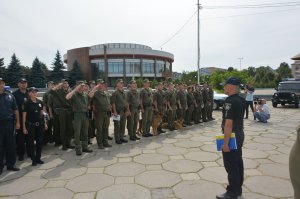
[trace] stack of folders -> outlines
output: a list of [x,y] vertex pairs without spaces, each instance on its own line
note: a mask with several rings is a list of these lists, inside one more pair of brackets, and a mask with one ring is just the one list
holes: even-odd
[[[216,137],[216,141],[217,151],[222,151],[222,146],[224,143],[224,134],[220,134],[222,135],[217,135]],[[235,133],[231,133],[230,139],[229,142],[229,148],[230,150],[234,150],[237,149],[237,145],[236,140]]]

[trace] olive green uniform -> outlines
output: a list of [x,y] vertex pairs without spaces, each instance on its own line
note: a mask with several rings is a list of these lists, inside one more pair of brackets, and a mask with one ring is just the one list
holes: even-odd
[[[72,105],[72,109],[74,114],[73,129],[74,127],[74,138],[75,148],[76,152],[80,152],[88,149],[88,123],[89,125],[88,116],[88,98],[86,94],[77,92],[70,99]],[[80,141],[80,137],[81,139],[81,144]]]
[[195,109],[195,114],[194,121],[196,122],[200,122],[200,121],[202,118],[202,111],[203,103],[203,99],[201,91],[197,89],[194,93],[195,98],[197,106]]
[[127,93],[126,98],[127,102],[129,105],[129,109],[131,114],[127,117],[128,131],[130,138],[135,138],[136,136],[137,128],[139,120],[140,99],[139,93],[135,90],[132,90],[128,92]]
[[214,94],[213,89],[208,89],[208,98],[209,96],[208,103],[209,101],[208,108],[208,117],[207,115],[208,119],[212,119],[213,106],[213,102]]
[[[50,119],[47,124],[48,128],[49,129],[45,130],[45,134],[44,136],[43,143],[46,144],[49,142],[53,142],[54,139],[53,134],[53,119],[50,118]],[[51,91],[47,91],[43,96],[43,104],[46,109],[46,111],[49,115],[49,102],[50,94],[49,92]]]
[[202,110],[203,110],[203,115],[202,113],[203,119],[202,117],[203,121],[207,121],[208,119],[208,111],[209,105],[208,107],[209,101],[208,91],[207,88],[203,88],[202,91],[203,100],[203,104],[204,106]]
[[144,112],[142,113],[143,135],[150,133],[150,128],[152,119],[153,111],[153,95],[151,90],[149,89],[151,88],[145,89],[146,88],[142,89],[140,94],[140,98],[142,102],[142,106],[144,110]]
[[173,129],[174,129],[174,125],[176,110],[177,103],[177,99],[175,91],[169,91],[171,90],[167,91],[166,96],[166,101],[170,104],[171,108],[172,109],[168,109],[168,126],[170,130]]
[[294,189],[294,198],[296,199],[300,199],[300,171],[299,173],[300,167],[300,155],[299,157],[300,151],[300,124],[297,129],[297,138],[291,150],[289,158],[289,169],[291,181],[292,184]]
[[126,117],[125,113],[126,105],[126,97],[124,91],[115,90],[110,99],[111,104],[115,104],[115,107],[118,115],[120,115],[120,121],[114,121],[114,134],[115,140],[116,142],[120,142],[122,140],[125,133]]
[[94,121],[95,127],[97,130],[96,136],[97,142],[99,148],[106,147],[108,143],[109,125],[110,124],[111,108],[109,97],[104,91],[99,91],[99,90],[94,93],[94,95],[92,99],[94,116]]
[[73,118],[73,115],[71,103],[65,98],[68,93],[69,92],[62,89],[57,89],[59,90],[51,90],[50,93],[53,97],[57,99],[58,105],[58,106],[55,110],[59,117],[60,133],[61,141],[64,149],[68,148],[70,146],[70,142],[71,138],[74,134],[72,122]]
[[60,131],[60,124],[58,111],[59,103],[58,99],[53,96],[54,95],[49,94],[48,105],[49,108],[51,108],[53,117],[53,137],[55,142],[55,146],[59,146],[61,144]]
[[186,118],[187,102],[187,95],[183,90],[179,90],[177,94],[177,98],[179,101],[181,106],[181,110],[179,106],[178,119],[184,119],[186,123]]
[[194,108],[194,104],[195,100],[193,93],[189,92],[188,94],[187,92],[187,102],[188,108],[186,112],[186,122],[189,126],[191,124],[191,120],[193,115]]
[[153,97],[153,101],[155,101],[157,105],[158,111],[158,113],[160,113],[164,116],[166,108],[166,97],[164,91],[157,90],[154,94]]

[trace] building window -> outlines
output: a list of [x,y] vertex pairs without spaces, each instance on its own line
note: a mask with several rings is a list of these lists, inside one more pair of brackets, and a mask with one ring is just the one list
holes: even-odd
[[123,62],[108,62],[108,73],[119,74],[123,73]]
[[166,70],[164,71],[169,72],[171,72],[170,65],[170,63],[168,62],[166,62]]
[[164,62],[160,61],[157,61],[156,66],[156,73],[162,73],[164,70],[164,66],[165,66]]
[[143,73],[148,74],[154,73],[154,63],[144,62],[143,63]]
[[140,69],[140,63],[136,62],[126,62],[126,74],[136,74],[141,72]]

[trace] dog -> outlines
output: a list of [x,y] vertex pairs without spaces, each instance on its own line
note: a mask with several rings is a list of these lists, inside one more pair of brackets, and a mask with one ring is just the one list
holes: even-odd
[[175,123],[172,125],[174,125],[174,129],[178,130],[183,128],[183,125],[184,119],[181,118],[179,119],[173,122]]
[[138,129],[136,133],[138,135],[143,135],[143,124],[142,119],[139,119],[138,125]]
[[159,114],[155,114],[152,120],[152,129],[153,135],[157,136],[159,134],[158,131],[158,126],[161,124],[163,117],[162,113],[157,113]]

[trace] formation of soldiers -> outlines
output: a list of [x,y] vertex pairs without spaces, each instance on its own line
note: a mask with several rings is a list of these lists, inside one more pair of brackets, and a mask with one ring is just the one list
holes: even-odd
[[[175,85],[173,83],[159,82],[154,91],[150,86],[150,81],[146,78],[143,83],[143,88],[138,89],[136,81],[133,80],[127,85],[128,91],[124,89],[124,83],[122,79],[117,80],[115,86],[115,91],[112,93],[108,92],[106,83],[101,79],[87,83],[84,81],[78,81],[76,86],[71,92],[67,81],[65,78],[60,82],[48,82],[49,91],[44,94],[43,99],[45,110],[50,116],[50,124],[48,129],[46,141],[55,142],[55,146],[62,145],[62,149],[66,150],[70,148],[75,148],[76,154],[80,155],[84,152],[93,152],[88,146],[91,142],[92,138],[96,137],[98,148],[103,149],[107,147],[111,147],[109,140],[114,140],[116,144],[128,143],[125,134],[127,127],[129,140],[133,141],[140,140],[139,133],[143,137],[152,137],[151,128],[152,120],[159,115],[162,117],[158,125],[158,133],[165,133],[162,127],[162,123],[167,123],[167,128],[171,131],[175,130],[174,122],[178,120],[182,120],[182,126],[184,127],[203,122],[214,120],[212,116],[213,108],[213,93],[212,86],[206,83],[202,85],[193,85],[187,86],[182,83]],[[111,116],[114,127],[114,138],[109,136],[109,128]],[[75,146],[70,143],[73,137]],[[137,132],[139,127],[141,132]]]

